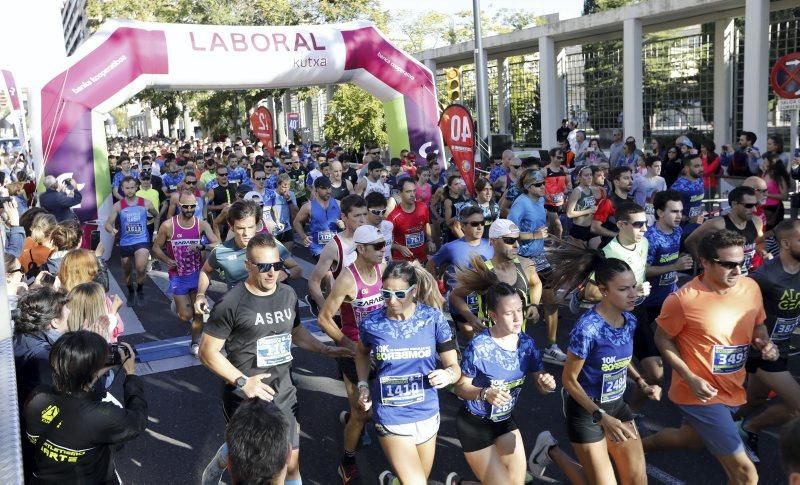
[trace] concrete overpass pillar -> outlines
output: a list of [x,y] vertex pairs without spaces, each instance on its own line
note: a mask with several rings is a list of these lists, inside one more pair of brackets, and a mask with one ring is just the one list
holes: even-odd
[[641,20],[634,18],[624,19],[623,29],[623,128],[624,136],[633,136],[636,140],[637,146],[643,146],[643,76],[642,53],[642,27]]
[[500,134],[506,134],[511,133],[510,127],[511,119],[511,102],[510,85],[511,81],[509,67],[507,58],[497,59],[498,79],[498,125]]
[[757,136],[757,143],[763,152],[766,148],[767,126],[768,81],[769,71],[769,0],[746,0],[745,9],[745,33],[744,80],[743,127],[736,127],[737,131],[741,129],[754,132]]
[[541,130],[542,148],[547,149],[556,146],[556,132],[560,125],[559,113],[561,100],[558,94],[558,84],[559,80],[556,65],[556,55],[554,39],[545,36],[539,38],[539,75],[541,110]]
[[734,141],[731,122],[733,93],[732,84],[732,55],[734,28],[733,18],[715,21],[714,34],[714,76],[713,87],[714,99],[713,104],[714,142],[718,151],[723,144],[728,144]]

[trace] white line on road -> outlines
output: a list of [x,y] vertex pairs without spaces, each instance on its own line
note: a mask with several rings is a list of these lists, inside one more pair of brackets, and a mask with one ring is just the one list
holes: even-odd
[[654,465],[648,463],[646,466],[646,471],[648,475],[662,483],[669,485],[685,485],[685,482],[684,482],[664,471]]

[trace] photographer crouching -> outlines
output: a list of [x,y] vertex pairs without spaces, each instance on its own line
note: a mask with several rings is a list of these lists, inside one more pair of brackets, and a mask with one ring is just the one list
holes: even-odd
[[[125,343],[110,346],[99,334],[82,330],[63,334],[53,345],[50,354],[52,385],[36,388],[24,408],[25,434],[23,450],[32,472],[31,483],[42,484],[48,483],[71,484],[84,483],[115,484],[120,483],[114,464],[114,445],[136,438],[146,427],[148,410],[142,382],[135,374],[135,356],[131,347]],[[102,395],[94,391],[96,381],[112,367],[120,366],[126,375],[124,383],[124,404],[122,408],[101,400]]]

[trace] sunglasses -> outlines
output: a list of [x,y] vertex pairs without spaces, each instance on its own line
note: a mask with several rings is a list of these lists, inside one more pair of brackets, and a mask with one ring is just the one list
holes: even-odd
[[636,221],[630,222],[626,221],[624,222],[634,227],[635,228],[639,229],[645,226],[646,225],[646,221]]
[[376,156],[380,155],[380,152],[369,152],[368,155]]
[[24,273],[22,267],[21,267],[8,271],[8,274],[11,275],[11,274],[19,272],[20,273]]
[[485,220],[480,220],[482,221],[473,221],[465,222],[465,224],[466,224],[473,227],[474,228],[482,227],[485,226]]
[[385,247],[387,242],[383,241],[379,241],[381,242],[369,243],[365,244],[366,246],[370,246],[377,251],[382,251]]
[[537,183],[532,183],[527,186],[526,185],[526,190],[530,188],[531,187],[535,187],[539,188],[543,186],[544,186],[544,182],[541,182]]
[[193,210],[198,206],[195,204],[181,204],[181,208],[185,210]]
[[370,209],[369,211],[373,214],[377,216],[382,216],[386,213],[386,209]]
[[742,202],[738,203],[748,209],[751,209],[757,206],[757,204],[755,203],[740,203]]
[[227,177],[228,175],[228,173],[227,172],[223,173],[219,173],[218,171],[217,176],[223,177]]
[[266,179],[266,177],[255,177],[254,180],[261,181],[267,180]]
[[272,165],[265,165],[264,168],[267,169],[271,169],[275,167]]
[[194,185],[198,182],[195,180],[191,181],[187,180],[184,180],[184,183],[188,185]]
[[513,165],[510,166],[516,169],[522,168],[521,167],[522,165],[521,164],[515,165],[511,164]]
[[513,245],[517,243],[519,239],[520,238],[510,237],[503,237],[501,238],[504,243],[508,245]]
[[715,258],[713,261],[727,270],[733,270],[737,268],[741,268],[744,262],[744,261],[739,262],[731,261],[723,261]]
[[258,268],[259,273],[266,273],[272,270],[276,271],[280,271],[284,269],[284,262],[280,261],[272,263],[258,263],[248,260],[247,261]]
[[413,285],[405,290],[400,290],[394,291],[381,288],[381,294],[384,299],[388,301],[393,297],[399,300],[407,298],[415,287],[417,285]]

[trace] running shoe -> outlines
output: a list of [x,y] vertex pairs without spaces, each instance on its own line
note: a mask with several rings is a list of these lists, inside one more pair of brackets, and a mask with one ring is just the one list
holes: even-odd
[[310,295],[305,295],[304,300],[308,306],[309,310],[313,317],[317,317],[319,312],[319,308],[316,302]]
[[338,474],[342,481],[343,485],[354,484],[359,482],[360,474],[359,470],[354,459],[351,463],[345,464],[344,462],[340,462],[338,469]]
[[461,478],[456,472],[452,472],[448,474],[444,483],[446,485],[458,485],[460,484],[462,479]]
[[532,451],[529,457],[528,462],[529,469],[535,479],[543,476],[546,468],[552,461],[548,453],[551,448],[559,444],[549,431],[542,431],[537,437]]
[[737,428],[743,441],[745,452],[754,464],[760,463],[760,459],[758,455],[758,444],[759,438],[758,434],[748,431],[743,428],[744,420],[737,421]]
[[389,470],[384,470],[379,476],[379,485],[396,485],[400,483],[396,476]]
[[544,349],[543,356],[543,361],[558,365],[564,365],[567,358],[566,354],[559,348],[557,344],[552,344],[552,345]]
[[190,348],[190,354],[197,358],[199,354],[199,344],[197,343],[191,343]]

